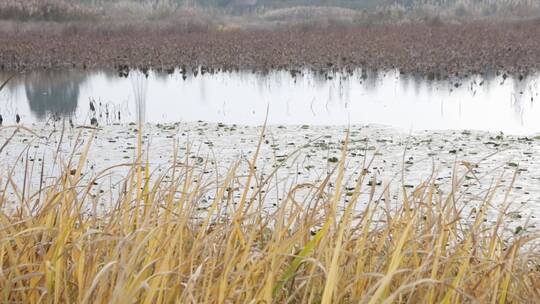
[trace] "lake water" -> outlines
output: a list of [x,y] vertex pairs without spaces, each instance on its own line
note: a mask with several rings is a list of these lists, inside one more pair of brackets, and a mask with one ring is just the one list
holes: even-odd
[[[401,74],[397,71],[357,71],[351,75],[339,73],[324,76],[307,70],[297,75],[284,71],[275,71],[263,74],[248,71],[209,73],[182,73],[178,70],[171,74],[151,72],[146,76],[139,72],[131,72],[128,77],[120,77],[117,73],[104,71],[83,72],[77,71],[45,71],[18,75],[0,94],[0,113],[5,124],[14,124],[16,115],[20,115],[22,124],[47,121],[69,117],[77,124],[89,124],[92,117],[96,117],[100,124],[133,122],[139,118],[151,123],[199,121],[219,122],[230,124],[259,125],[263,123],[268,109],[268,123],[273,124],[300,124],[323,125],[374,124],[386,125],[405,130],[473,129],[518,134],[540,133],[539,75],[532,75],[520,80],[493,74],[456,79],[434,80]],[[90,101],[94,104],[95,112],[90,111]],[[9,76],[0,73],[0,81]]]

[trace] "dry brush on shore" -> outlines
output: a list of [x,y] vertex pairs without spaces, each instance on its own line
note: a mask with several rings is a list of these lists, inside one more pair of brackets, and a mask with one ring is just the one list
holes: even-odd
[[197,32],[186,32],[169,29],[145,29],[135,30],[127,28],[119,32],[74,30],[67,32],[0,30],[0,68],[4,70],[29,70],[41,68],[80,68],[103,67],[122,69],[139,67],[171,70],[175,67],[185,67],[190,68],[203,66],[205,71],[239,69],[254,69],[258,70],[311,68],[317,71],[340,70],[350,70],[360,67],[371,69],[388,69],[397,68],[404,72],[428,74],[432,77],[442,77],[446,75],[480,73],[489,69],[514,74],[534,72],[540,68],[540,27],[536,21],[517,22],[481,22],[433,26],[422,24],[411,24],[365,27],[302,30],[298,29],[266,31],[260,30],[244,30]]

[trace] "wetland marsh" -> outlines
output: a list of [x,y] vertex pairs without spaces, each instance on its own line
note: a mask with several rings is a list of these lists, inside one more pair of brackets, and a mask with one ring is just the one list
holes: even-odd
[[359,7],[289,7],[289,1],[240,1],[190,4],[183,1],[128,1],[8,0],[0,4],[0,302],[15,303],[404,303],[536,303],[540,296],[540,49],[539,5],[533,1],[407,1],[374,8],[358,0]]

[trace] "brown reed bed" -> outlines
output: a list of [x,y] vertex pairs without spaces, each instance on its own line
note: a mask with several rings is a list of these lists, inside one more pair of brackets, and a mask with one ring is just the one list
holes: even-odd
[[382,69],[397,68],[406,73],[422,73],[434,77],[442,77],[446,75],[480,73],[488,69],[514,74],[522,74],[538,70],[540,63],[540,28],[538,21],[500,22],[486,21],[433,25],[421,23],[344,27],[312,28],[294,28],[269,30],[229,30],[209,29],[193,31],[182,30],[178,27],[124,27],[108,30],[74,26],[64,31],[46,31],[46,24],[42,29],[17,30],[17,27],[0,31],[0,68],[4,70],[20,70],[75,67],[82,68],[98,67],[113,68],[123,70],[136,67],[170,70],[174,67],[205,67],[205,71],[240,69],[251,69],[258,70],[311,68],[318,71],[349,70],[360,67],[371,69]]
[[[468,173],[456,170],[450,192],[443,193],[434,177],[413,189],[403,188],[403,193],[395,198],[386,187],[382,195],[374,195],[374,183],[370,187],[366,175],[360,175],[353,188],[344,186],[347,139],[343,141],[343,152],[333,171],[321,182],[294,184],[282,195],[283,199],[275,209],[266,208],[274,175],[264,176],[258,171],[258,147],[250,159],[232,164],[226,174],[205,179],[204,171],[212,170],[211,162],[196,163],[188,157],[174,155],[169,169],[160,174],[154,175],[141,148],[141,138],[131,163],[118,165],[131,168],[122,183],[123,187],[113,205],[101,212],[96,211],[96,201],[100,197],[94,185],[114,167],[93,176],[82,176],[88,151],[92,146],[91,135],[77,158],[73,155],[57,163],[63,170],[55,179],[44,184],[34,193],[24,193],[24,186],[15,184],[7,171],[0,175],[2,189],[15,189],[20,202],[16,208],[6,208],[6,190],[0,198],[0,298],[7,303],[67,302],[90,303],[161,303],[168,302],[213,303],[249,302],[280,303],[493,303],[532,303],[540,297],[540,257],[538,249],[538,232],[509,230],[506,209],[512,202],[495,195],[500,190],[494,185],[493,189],[479,196],[480,207],[474,211],[464,212],[470,202],[459,195]],[[497,212],[495,223],[486,220],[492,211]],[[240,173],[242,166],[247,166],[248,174]],[[369,168],[370,159],[365,159],[365,167]]]

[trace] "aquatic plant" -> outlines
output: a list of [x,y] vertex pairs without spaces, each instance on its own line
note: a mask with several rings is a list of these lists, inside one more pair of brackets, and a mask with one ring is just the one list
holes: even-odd
[[[403,186],[402,195],[393,198],[387,184],[381,196],[375,195],[375,183],[369,183],[367,175],[361,174],[353,188],[344,188],[347,140],[332,172],[323,181],[291,185],[275,208],[270,207],[274,175],[262,176],[258,168],[258,155],[263,136],[250,160],[235,162],[223,176],[216,172],[209,178],[205,173],[214,167],[209,161],[198,162],[178,154],[172,156],[170,168],[161,174],[153,173],[148,156],[138,150],[131,164],[118,164],[131,169],[121,183],[117,198],[104,208],[99,205],[102,190],[109,191],[102,181],[115,167],[91,176],[84,175],[87,153],[92,147],[92,133],[77,159],[76,152],[64,162],[55,160],[62,169],[58,177],[43,183],[35,193],[15,182],[8,171],[0,175],[3,192],[0,198],[0,296],[3,302],[64,302],[97,303],[126,302],[157,303],[169,302],[216,303],[232,302],[323,303],[363,302],[368,303],[449,303],[472,302],[526,303],[540,294],[540,255],[538,249],[538,232],[515,228],[509,231],[506,208],[513,202],[498,198],[496,186],[479,197],[480,208],[466,212],[469,202],[457,194],[464,185],[465,175],[456,170],[450,193],[442,193],[436,179],[432,178],[412,189]],[[16,206],[9,205],[8,189],[14,191]],[[493,210],[497,214],[495,223],[486,222]]]
[[295,28],[271,31],[245,30],[228,31],[186,32],[181,29],[128,28],[117,31],[75,31],[71,33],[48,32],[44,29],[24,32],[0,30],[0,40],[10,43],[0,43],[0,70],[28,70],[40,68],[89,68],[96,67],[115,68],[122,72],[131,68],[155,69],[172,71],[176,66],[191,69],[203,66],[206,71],[218,70],[247,69],[266,71],[272,69],[301,69],[308,67],[318,71],[349,70],[361,67],[369,69],[399,69],[405,73],[418,73],[444,76],[448,75],[481,73],[488,69],[514,74],[532,73],[540,69],[540,28],[535,21],[517,22],[481,22],[435,26],[415,23],[409,24],[346,28],[309,29]]

